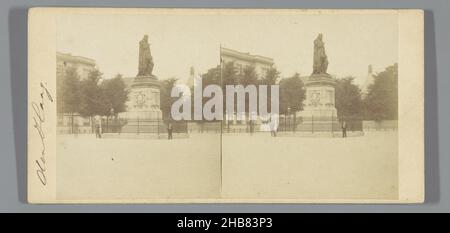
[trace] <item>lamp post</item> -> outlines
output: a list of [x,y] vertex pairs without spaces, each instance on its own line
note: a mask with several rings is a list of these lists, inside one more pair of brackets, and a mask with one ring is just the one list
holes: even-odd
[[[287,116],[285,117],[286,119],[289,115],[290,118],[290,112],[291,108],[289,106],[287,109]],[[291,125],[290,119],[289,120],[289,129]],[[286,125],[286,124],[285,123],[285,125]]]
[[[112,129],[114,124],[113,115],[114,117],[114,110],[112,107],[110,110],[110,115],[112,120],[111,124],[113,125],[110,127]],[[112,131],[113,131],[113,130],[109,130]]]

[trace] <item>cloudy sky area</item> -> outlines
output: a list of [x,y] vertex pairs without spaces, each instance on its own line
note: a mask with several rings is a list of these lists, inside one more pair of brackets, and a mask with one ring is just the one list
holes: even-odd
[[312,71],[313,41],[319,33],[323,33],[326,50],[329,60],[328,72],[338,77],[353,76],[357,78],[356,83],[363,83],[366,76],[368,64],[372,64],[375,72],[380,72],[387,66],[397,62],[398,48],[397,15],[388,13],[366,14],[312,14],[306,15],[294,14],[274,15],[266,13],[260,14],[235,13],[235,15],[221,14],[194,15],[190,14],[176,15],[155,14],[151,15],[99,15],[67,14],[60,16],[57,21],[57,51],[88,57],[96,60],[97,65],[106,78],[110,78],[119,72],[128,78],[137,75],[138,57],[138,43],[144,34],[148,34],[155,66],[153,73],[161,79],[176,77],[182,80],[187,80],[190,66],[194,66],[197,72],[202,73],[219,64],[219,46],[274,58],[276,67],[284,78],[297,72],[303,75],[309,75]]

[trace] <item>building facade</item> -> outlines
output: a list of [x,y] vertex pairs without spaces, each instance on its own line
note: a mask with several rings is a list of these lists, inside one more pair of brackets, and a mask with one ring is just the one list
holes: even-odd
[[[243,74],[245,67],[254,67],[255,71],[259,78],[264,77],[270,69],[274,68],[274,60],[269,57],[242,52],[235,50],[221,47],[220,54],[222,64],[233,62],[235,70],[238,75]],[[251,126],[249,123],[249,116],[246,116],[246,120],[241,120],[237,118],[236,114],[230,118],[227,115],[226,123],[225,127],[226,131],[233,132],[249,132]],[[261,119],[257,119],[257,124],[261,124]]]
[[57,77],[61,77],[64,73],[67,68],[71,67],[75,67],[77,71],[77,72],[81,79],[86,79],[91,71],[92,71],[96,68],[96,64],[94,59],[89,58],[80,56],[75,56],[68,53],[64,53],[58,52],[57,51],[56,58]]
[[231,49],[221,47],[220,55],[223,63],[233,62],[236,70],[237,74],[242,74],[245,67],[252,66],[256,69],[255,70],[259,77],[264,77],[268,71],[272,68],[274,64],[274,60],[268,57],[257,55],[253,55],[249,53],[246,53]]
[[[96,68],[96,63],[94,59],[84,57],[80,56],[76,56],[66,53],[56,52],[56,71],[57,81],[61,79],[67,69],[74,66],[78,74],[82,80],[87,78],[90,72]],[[57,120],[58,129],[58,133],[66,134],[67,133],[92,133],[93,129],[93,123],[94,119],[81,117],[78,113],[58,113]]]

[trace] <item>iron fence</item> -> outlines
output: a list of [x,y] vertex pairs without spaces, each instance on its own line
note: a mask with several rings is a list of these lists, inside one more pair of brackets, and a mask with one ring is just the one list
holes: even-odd
[[335,117],[314,116],[304,117],[296,116],[298,117],[290,116],[279,116],[278,122],[274,123],[267,121],[260,121],[262,120],[240,122],[236,123],[231,121],[227,122],[223,122],[223,126],[222,129],[224,133],[248,133],[267,132],[275,129],[278,132],[307,132],[311,133],[320,132],[341,132],[345,124],[345,130],[350,132],[357,131],[363,131],[363,122],[362,118],[353,118],[339,119]]
[[[58,124],[58,133],[68,134],[89,133],[96,133],[97,127],[100,127],[101,133],[127,133],[144,134],[148,133],[159,134],[164,134],[168,133],[168,125],[169,121],[160,119],[120,118],[105,118],[98,120],[93,119],[85,121],[90,124],[81,125],[76,122],[70,125],[62,125]],[[306,117],[296,116],[285,116],[281,115],[277,120],[275,128],[277,132],[308,132],[312,133],[319,132],[338,132],[342,131],[343,121],[345,123],[347,131],[363,131],[363,120],[360,118],[353,118],[339,119],[335,117],[312,116]],[[270,121],[253,120],[255,121],[246,120],[248,121],[214,121],[210,122],[202,121],[170,121],[172,128],[172,133],[247,133],[268,132],[272,130],[273,126]]]
[[101,128],[102,126],[102,133],[130,133],[143,134],[147,133],[160,134],[168,133],[170,123],[172,129],[172,133],[187,133],[188,131],[187,123],[184,121],[176,121],[170,122],[162,120],[152,119],[129,118],[125,119],[121,118],[114,119],[106,119],[102,119]]
[[319,116],[298,117],[288,116],[286,117],[282,116],[279,120],[279,125],[277,131],[289,131],[296,132],[294,131],[305,132],[312,132],[310,133],[319,132],[334,132],[341,131],[345,127],[347,131],[363,131],[363,123],[362,119],[358,118],[353,118],[339,119],[335,117]]

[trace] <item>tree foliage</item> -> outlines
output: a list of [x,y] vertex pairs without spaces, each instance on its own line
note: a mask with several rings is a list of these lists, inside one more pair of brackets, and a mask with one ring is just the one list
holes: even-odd
[[160,97],[160,108],[162,112],[163,119],[168,120],[166,119],[170,119],[171,113],[171,107],[174,102],[178,98],[175,98],[171,97],[171,92],[177,81],[177,79],[175,78],[171,78],[164,80],[161,82]]
[[128,99],[128,90],[126,89],[126,85],[123,80],[122,75],[118,74],[114,78],[110,79],[106,79],[101,82],[100,87],[102,96],[101,100],[105,102],[100,104],[104,106],[103,113],[105,115],[111,114],[111,109],[113,109],[114,115],[117,115],[118,113],[126,111],[126,102]]
[[383,71],[375,75],[374,79],[374,83],[368,87],[368,94],[364,100],[365,104],[365,114],[367,119],[372,120],[380,121],[381,120],[393,120],[398,119],[398,66],[396,62],[394,65],[388,67]]
[[81,81],[81,90],[82,94],[81,103],[81,107],[79,113],[83,116],[107,115],[109,110],[106,101],[102,95],[102,91],[99,85],[99,83],[102,74],[99,70],[95,69],[89,73],[87,78]]
[[80,100],[82,95],[80,88],[80,78],[78,74],[77,75],[77,70],[73,67],[68,67],[65,71],[61,77],[58,77],[57,86],[57,111],[60,113],[77,113],[80,109]]
[[258,85],[259,83],[259,78],[254,66],[245,66],[242,73],[238,75],[238,84],[240,84],[244,86],[245,87],[248,85]]
[[[253,66],[245,66],[241,73],[237,73],[234,62],[227,62],[219,66],[210,69],[202,75],[202,84],[203,88],[212,84],[221,86],[224,94],[223,99],[226,102],[226,85],[241,85],[245,87],[248,85],[254,85],[258,87],[260,85],[276,85],[280,77],[280,72],[275,68],[269,69],[264,76],[259,76]],[[289,108],[292,114],[303,109],[303,102],[305,98],[305,90],[304,85],[298,73],[292,76],[292,77],[281,79],[279,92],[280,94],[280,113],[285,114]],[[270,112],[270,98],[271,100],[270,86],[267,87],[267,105]],[[248,113],[248,104],[249,100],[246,94],[245,106],[246,104],[246,113]],[[210,98],[202,97],[203,104],[207,102]],[[226,108],[226,103],[224,103],[222,107]],[[235,102],[235,111],[236,109],[236,100]],[[193,102],[191,107],[194,107]],[[227,111],[224,108],[224,113]]]
[[298,73],[295,73],[292,77],[281,79],[279,84],[280,100],[280,114],[294,113],[298,111],[303,110],[303,102],[305,98],[305,90],[304,85]]
[[[260,84],[263,85],[267,85],[266,105],[269,112],[271,112],[271,101],[272,97],[271,88],[270,86],[272,85],[276,85],[280,77],[280,73],[276,68],[272,68],[268,70],[264,76],[260,78]],[[259,102],[259,97],[258,100]]]
[[223,90],[225,90],[225,86],[228,85],[234,85],[238,84],[238,76],[234,66],[234,62],[227,62],[222,65],[221,77],[222,75],[221,81],[221,85]]
[[267,72],[262,78],[261,76],[261,81],[260,83],[264,85],[275,85],[280,77],[280,73],[276,68],[272,68],[267,71]]
[[[238,75],[238,84],[242,85],[244,88],[250,85],[253,85],[258,86],[259,82],[259,78],[254,66],[245,66],[243,69],[242,73]],[[250,100],[250,96],[247,94],[245,96],[245,114],[249,114],[250,109],[249,104]],[[237,102],[236,100],[235,103]]]
[[[205,88],[209,85],[215,85],[222,86],[222,73],[221,66],[219,65],[215,67],[210,69],[206,72],[207,73],[202,74],[202,89],[203,87],[202,93]],[[214,97],[202,97],[202,108],[208,101],[209,100]],[[190,107],[194,108],[194,102],[194,98],[191,98],[192,103]],[[191,114],[194,114],[194,109],[193,109]]]
[[215,67],[210,69],[205,73],[201,75],[202,81],[202,87],[204,88],[208,85],[212,85],[212,84],[221,86],[221,68],[219,65]]
[[348,118],[361,118],[363,113],[363,103],[361,97],[361,91],[359,87],[353,83],[354,79],[353,77],[347,77],[340,79],[336,79],[335,96],[335,104],[337,111],[338,117],[343,119]]

